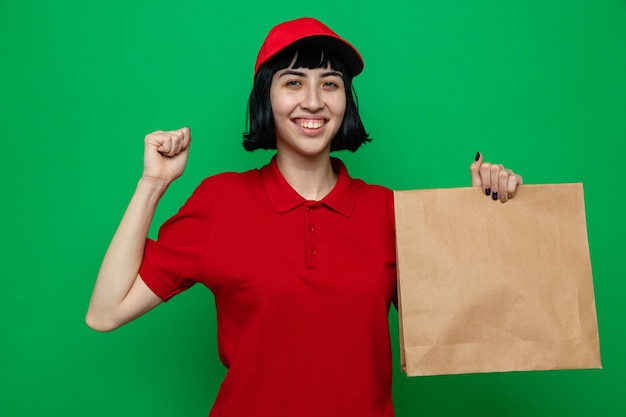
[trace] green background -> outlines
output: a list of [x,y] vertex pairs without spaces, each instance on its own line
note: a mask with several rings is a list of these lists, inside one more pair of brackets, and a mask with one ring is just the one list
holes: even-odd
[[216,353],[214,308],[211,293],[199,285],[140,319],[112,333],[100,334],[86,328],[84,316],[99,263],[141,172],[143,136],[150,131],[190,126],[195,137],[186,174],[165,195],[151,230],[176,211],[203,177],[226,170],[242,170],[263,165],[272,154],[265,152],[246,153],[240,145],[256,52],[269,28],[280,21],[307,15],[320,18],[359,48],[367,67],[356,83],[363,119],[374,141],[354,154],[340,153],[354,176],[395,189],[469,186],[468,166],[477,151],[522,173],[526,183],[584,182],[604,370],[526,372],[407,378],[399,371],[396,312],[390,314],[394,352],[394,398],[398,416],[626,416],[626,365],[624,243],[624,158],[626,134],[626,4],[625,0],[345,1],[334,2],[236,1],[34,1],[0,0],[0,219],[0,270],[3,294],[0,304],[0,416],[206,416],[224,373]]

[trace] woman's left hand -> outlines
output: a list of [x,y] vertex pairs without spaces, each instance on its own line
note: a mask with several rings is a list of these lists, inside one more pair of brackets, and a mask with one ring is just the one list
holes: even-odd
[[514,196],[518,185],[523,183],[521,176],[506,168],[500,164],[494,164],[487,162],[483,162],[483,157],[481,153],[477,153],[475,161],[470,165],[470,169],[472,181],[472,186],[478,187],[482,187],[483,192],[486,196],[490,196],[494,201],[499,200],[504,203]]

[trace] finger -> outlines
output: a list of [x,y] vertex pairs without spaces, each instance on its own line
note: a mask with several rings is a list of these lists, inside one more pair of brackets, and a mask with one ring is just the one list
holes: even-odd
[[190,140],[191,136],[190,128],[185,126],[185,127],[178,129],[184,136],[186,140]]
[[514,173],[513,173],[508,177],[507,187],[508,199],[513,198],[517,190],[517,187],[523,183],[522,177]]
[[492,198],[496,200],[498,199],[499,183],[499,172],[503,169],[502,165],[498,164],[492,164],[490,170],[491,193]]
[[181,151],[183,151],[187,150],[190,145],[191,141],[191,137],[190,128],[188,127],[184,127],[180,129],[179,130],[183,133],[183,137]]
[[162,136],[163,140],[161,146],[157,149],[162,155],[171,157],[175,156],[180,153],[183,148],[185,143],[186,133],[181,129],[177,130],[164,132]]
[[498,179],[498,185],[499,193],[498,198],[501,203],[505,203],[509,197],[508,188],[509,180],[511,176],[512,172],[507,169],[503,169],[499,172]]
[[480,167],[482,163],[483,157],[482,159],[482,155],[479,151],[476,155],[475,160],[470,166],[470,175],[471,173],[472,186],[476,186],[477,187],[482,186],[482,183],[480,175]]
[[149,145],[155,148],[159,153],[168,152],[170,148],[168,132],[159,131],[155,131],[155,132],[148,134],[145,139],[146,145]]
[[184,141],[185,137],[183,132],[181,131],[176,131],[173,136],[172,139],[172,143],[173,145],[171,153],[175,155],[179,154],[183,146]]
[[155,131],[146,135],[144,140],[146,145],[151,145],[156,147],[160,146],[163,140],[161,137],[165,132],[159,131]]
[[165,156],[171,156],[173,147],[173,139],[171,133],[165,131],[164,134],[158,136],[156,140],[160,140],[160,143],[157,149],[158,152]]
[[480,175],[483,191],[487,196],[491,195],[491,164],[488,162],[483,162],[480,167],[479,172],[480,170]]

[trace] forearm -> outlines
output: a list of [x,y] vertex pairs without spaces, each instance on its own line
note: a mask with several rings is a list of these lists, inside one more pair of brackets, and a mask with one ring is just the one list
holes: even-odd
[[[138,277],[138,272],[142,261],[147,234],[158,203],[168,185],[164,182],[141,179],[106,252],[97,277],[87,315],[87,321],[90,326],[96,328],[117,327],[119,320],[124,322],[128,319],[120,316],[137,314],[124,310],[124,303]],[[113,322],[117,324],[101,324],[104,322]]]

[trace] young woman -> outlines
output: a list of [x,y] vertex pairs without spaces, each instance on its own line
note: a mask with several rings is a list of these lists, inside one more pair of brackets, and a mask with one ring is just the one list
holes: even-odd
[[[210,416],[258,416],[380,417],[393,415],[391,396],[391,354],[387,314],[396,297],[396,278],[393,199],[392,190],[351,178],[341,161],[330,156],[331,150],[355,150],[369,139],[357,111],[351,80],[363,70],[363,62],[357,50],[319,21],[305,18],[279,24],[271,30],[259,52],[249,104],[249,131],[244,138],[245,149],[276,149],[276,153],[267,166],[242,173],[227,173],[206,178],[176,215],[163,225],[156,241],[145,238],[157,204],[171,182],[183,174],[191,139],[189,128],[151,133],[145,137],[144,171],[133,197],[106,254],[97,279],[87,315],[88,326],[100,331],[114,330],[199,281],[215,294],[220,358],[228,369]],[[471,165],[472,182],[495,200],[507,201],[522,179],[502,166],[483,163],[480,153]]]

